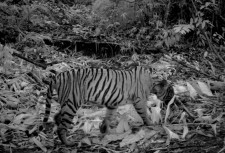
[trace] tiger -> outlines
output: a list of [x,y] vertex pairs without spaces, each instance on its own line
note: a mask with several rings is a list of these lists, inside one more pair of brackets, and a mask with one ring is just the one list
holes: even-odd
[[173,97],[174,93],[172,85],[165,80],[159,81],[161,82],[154,83],[149,70],[141,66],[138,66],[133,69],[129,70],[118,70],[102,68],[81,68],[68,70],[60,73],[51,79],[47,92],[46,105],[45,115],[43,121],[43,126],[47,122],[50,114],[51,108],[51,102],[54,90],[56,90],[58,97],[58,102],[61,107],[61,109],[58,114],[55,115],[55,122],[57,126],[57,132],[58,136],[62,143],[68,146],[72,146],[76,143],[68,140],[67,140],[66,136],[68,127],[71,129],[72,121],[76,113],[80,106],[86,102],[93,102],[104,106],[107,108],[106,115],[103,120],[101,126],[99,127],[101,133],[106,133],[109,128],[109,122],[113,114],[118,107],[118,106],[125,105],[128,101],[132,101],[132,103],[137,112],[142,118],[145,125],[151,125],[151,121],[147,113],[147,102],[149,94],[152,93],[156,94],[160,100],[168,102]]

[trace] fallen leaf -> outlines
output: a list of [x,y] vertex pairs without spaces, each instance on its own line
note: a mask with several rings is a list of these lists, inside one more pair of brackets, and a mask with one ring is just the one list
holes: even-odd
[[202,93],[208,96],[213,96],[213,95],[207,84],[203,82],[197,81],[200,89]]
[[187,84],[187,87],[190,94],[190,98],[191,96],[194,100],[197,95],[197,90],[196,92],[195,88],[193,88],[191,84],[189,82],[185,83]]
[[97,117],[93,120],[92,120],[94,128],[97,129],[98,129],[100,124],[102,123],[102,120],[98,117]]
[[96,137],[92,139],[92,143],[97,144],[101,144],[99,138]]
[[184,139],[188,133],[189,131],[188,127],[186,126],[188,125],[184,125],[183,128],[183,133],[181,137]]
[[170,140],[167,142],[170,142],[171,139],[180,139],[178,134],[177,134],[173,132],[168,128],[164,125],[163,126],[163,127],[166,132],[168,136],[168,139],[166,140]]
[[127,132],[120,134],[114,134],[104,135],[106,136],[102,139],[101,144],[104,146],[113,141],[121,140],[131,133],[131,131],[127,131]]
[[159,132],[156,131],[151,129],[150,131],[150,129],[146,129],[145,134],[145,139],[148,139],[155,135],[155,134]]
[[130,145],[130,152],[132,152],[137,148],[137,144],[136,143],[132,143],[134,144]]
[[183,125],[181,124],[172,125],[174,124],[170,125],[167,125],[167,127],[171,130],[179,131],[183,130]]
[[81,140],[81,141],[89,145],[91,145],[91,142],[89,138],[87,137],[86,137]]
[[119,106],[119,109],[118,107],[117,112],[121,115],[125,114],[126,113],[130,110],[132,109],[132,105],[130,104],[125,104],[127,105]]
[[13,123],[16,124],[21,124],[21,122],[25,122],[23,121],[30,119],[30,121],[28,123],[33,121],[34,123],[34,119],[37,117],[35,115],[31,114],[20,114],[14,118]]
[[174,90],[175,94],[184,93],[188,91],[187,88],[187,87],[180,85],[174,85]]
[[43,146],[41,142],[34,137],[31,138],[31,139],[37,146],[43,150],[43,152],[47,152],[47,148],[44,146]]
[[169,116],[170,112],[170,107],[173,102],[174,102],[175,96],[175,94],[172,99],[170,101],[167,106],[166,113],[164,121],[164,123],[167,123],[167,120]]
[[129,135],[125,137],[122,141],[121,143],[120,141],[120,147],[123,147],[127,145],[132,144],[139,141],[145,137],[145,131],[144,130],[140,130],[138,133]]
[[215,135],[217,134],[217,129],[216,131],[217,124],[216,123],[214,124],[210,124],[213,130]]
[[212,116],[208,116],[210,115],[206,116],[201,116],[198,118],[194,120],[197,121],[205,123],[212,123],[213,119],[212,120]]
[[220,113],[220,115],[215,118],[214,118],[212,122],[221,122],[222,118],[225,113]]
[[91,129],[93,125],[93,123],[88,120],[84,123],[84,124],[83,128],[82,128],[85,133],[90,133]]
[[119,123],[116,129],[116,132],[119,133],[123,133],[131,129],[130,128],[130,127],[128,123],[127,119],[125,115],[124,114],[121,118]]
[[214,137],[214,135],[210,134],[211,133],[206,134],[202,131],[201,130],[197,130],[196,133],[197,133],[210,138]]

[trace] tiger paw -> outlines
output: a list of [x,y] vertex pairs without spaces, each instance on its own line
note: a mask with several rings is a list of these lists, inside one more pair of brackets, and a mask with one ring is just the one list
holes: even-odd
[[99,127],[101,133],[108,133],[109,131],[109,124],[107,120],[105,118],[102,122],[102,123]]

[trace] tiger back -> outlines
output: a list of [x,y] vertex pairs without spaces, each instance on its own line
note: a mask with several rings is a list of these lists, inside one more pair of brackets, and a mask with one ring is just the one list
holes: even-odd
[[[160,89],[167,86],[166,82],[162,82],[158,85],[153,83],[150,73],[142,67],[139,66],[131,70],[124,70],[102,69],[94,68],[74,69],[60,73],[56,77],[52,79],[47,95],[45,116],[43,122],[46,123],[50,114],[52,94],[54,89],[56,89],[58,96],[58,102],[60,103],[61,109],[59,113],[55,117],[56,123],[58,127],[57,132],[60,140],[65,144],[70,146],[76,144],[66,139],[67,129],[71,127],[73,118],[76,114],[76,112],[83,103],[90,101],[102,105],[106,106],[107,110],[106,116],[103,121],[99,131],[103,132],[107,132],[109,127],[109,123],[112,115],[119,105],[124,105],[127,101],[131,101],[139,115],[141,116],[145,125],[150,125],[151,123],[150,119],[147,114],[147,108],[146,103],[148,99],[149,94],[153,91],[157,95],[159,95],[159,99],[163,100],[166,96]],[[168,89],[165,87],[165,91]],[[171,99],[171,93],[170,96]]]

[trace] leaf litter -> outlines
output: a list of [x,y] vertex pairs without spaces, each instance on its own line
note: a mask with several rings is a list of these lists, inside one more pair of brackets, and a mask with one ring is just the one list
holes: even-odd
[[[221,130],[219,127],[223,121],[224,110],[222,109],[223,103],[223,96],[218,91],[225,88],[220,83],[210,80],[197,80],[191,79],[187,81],[178,80],[174,82],[174,89],[176,94],[167,106],[153,95],[149,96],[149,100],[147,104],[149,108],[149,114],[152,120],[152,126],[142,126],[141,117],[137,114],[132,105],[129,104],[119,107],[113,121],[110,133],[105,135],[100,134],[99,127],[105,114],[105,109],[96,105],[90,104],[86,104],[77,112],[77,116],[73,120],[74,124],[71,130],[69,138],[77,142],[76,151],[80,151],[84,149],[91,151],[104,150],[108,152],[130,152],[139,148],[139,151],[145,149],[155,151],[165,150],[167,145],[176,146],[176,141],[187,142],[193,139],[197,139],[199,135],[209,138],[215,137]],[[45,97],[47,86],[41,86],[31,77],[26,73],[31,72],[41,79],[49,75],[49,71],[36,69],[30,70],[28,65],[26,71],[23,69],[23,73],[12,76],[14,77],[1,76],[0,80],[0,109],[1,113],[0,120],[1,145],[7,150],[11,148],[39,148],[44,152],[50,151],[49,148],[60,144],[56,134],[56,128],[54,124],[53,116],[59,111],[59,105],[55,100],[52,103],[51,115],[49,119],[49,129],[39,133],[37,136],[27,137],[24,131],[28,130],[32,133],[37,130],[42,123],[43,116],[45,108]],[[168,57],[163,57],[156,63],[154,63],[153,78],[167,78],[174,74],[170,70],[175,69],[175,64],[168,59]],[[78,66],[89,67],[83,64],[96,63],[103,66],[108,65],[103,62],[85,58],[69,62],[70,66],[64,63],[55,65],[55,69],[59,71],[64,71],[71,67],[76,67]],[[141,55],[135,55],[135,60],[139,60]],[[123,66],[130,62],[123,61]],[[59,148],[51,150],[54,152]],[[213,93],[212,90],[216,90],[217,92]],[[19,70],[15,67],[15,72]]]

